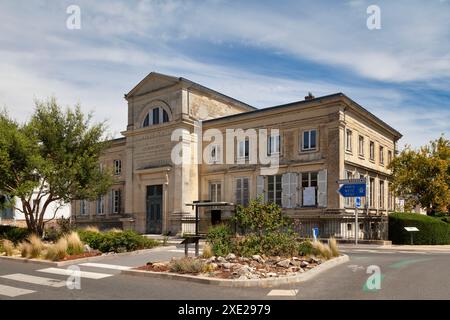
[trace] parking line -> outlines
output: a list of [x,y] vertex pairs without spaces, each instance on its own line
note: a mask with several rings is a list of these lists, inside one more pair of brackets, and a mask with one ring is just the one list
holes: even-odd
[[94,263],[83,263],[78,265],[81,266],[90,267],[107,269],[120,270],[129,270],[133,268],[133,267],[128,266],[114,265],[110,264]]
[[49,278],[34,276],[25,274],[17,273],[16,274],[4,275],[0,277],[3,278],[11,280],[23,282],[40,285],[55,287],[61,287],[65,286],[65,281],[58,280]]
[[16,297],[22,295],[33,293],[36,291],[31,290],[18,288],[4,285],[0,285],[0,295],[2,295],[10,297]]
[[[70,276],[74,275],[74,271],[72,270],[67,269],[51,268],[47,268],[45,269],[38,270],[36,271],[42,272],[61,275]],[[100,279],[113,276],[112,274],[98,273],[93,272],[79,271],[81,272],[79,274],[81,278],[96,279]]]
[[297,289],[291,290],[287,290],[273,289],[275,290],[271,290],[267,295],[268,296],[296,296],[298,292],[298,290]]

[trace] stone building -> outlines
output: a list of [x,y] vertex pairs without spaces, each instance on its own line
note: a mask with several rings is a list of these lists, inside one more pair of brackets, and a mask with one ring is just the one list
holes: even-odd
[[[114,140],[101,159],[102,166],[112,167],[117,179],[111,191],[94,202],[81,200],[72,202],[72,215],[80,225],[98,225],[104,228],[113,227],[130,228],[142,233],[177,233],[185,231],[182,220],[194,214],[189,203],[198,200],[221,201],[234,204],[243,204],[260,195],[266,200],[278,203],[287,215],[315,222],[311,226],[325,219],[343,217],[355,211],[352,200],[341,197],[337,192],[337,179],[366,177],[367,181],[367,200],[363,199],[362,217],[385,216],[393,207],[395,202],[389,191],[389,171],[387,167],[395,153],[397,141],[402,134],[341,93],[316,98],[309,94],[304,100],[283,105],[259,109],[188,80],[151,72],[124,97],[128,103],[128,122],[122,138]],[[203,214],[203,220],[208,222],[211,213],[223,220],[230,214],[230,207],[217,207]],[[261,155],[267,155],[266,160],[276,158],[275,171],[260,161]],[[242,129],[243,133],[227,140],[227,131]],[[207,132],[222,133],[224,141],[207,137]],[[344,221],[337,226],[351,232],[355,226]],[[181,155],[188,159],[181,164],[173,159]],[[267,129],[266,141],[259,135]],[[257,159],[252,159],[253,151],[259,152]]]

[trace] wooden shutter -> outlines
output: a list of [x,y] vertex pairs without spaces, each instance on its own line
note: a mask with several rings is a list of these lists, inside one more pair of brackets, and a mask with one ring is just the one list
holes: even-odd
[[318,206],[323,207],[327,207],[327,170],[325,169],[318,172]]

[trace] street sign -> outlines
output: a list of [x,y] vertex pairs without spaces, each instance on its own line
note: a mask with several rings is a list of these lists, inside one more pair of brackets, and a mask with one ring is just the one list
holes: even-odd
[[356,208],[360,208],[361,206],[361,197],[356,197],[355,200],[355,206]]
[[366,196],[366,185],[364,184],[344,184],[339,188],[338,192],[344,197],[357,197]]
[[413,232],[416,232],[420,230],[416,227],[404,227],[405,230],[409,232],[410,232],[411,245],[413,245]]
[[313,233],[313,236],[314,240],[318,240],[317,239],[319,235],[319,228],[316,227],[312,229]]
[[366,184],[366,179],[364,178],[360,178],[358,179],[342,179],[337,181],[338,184]]

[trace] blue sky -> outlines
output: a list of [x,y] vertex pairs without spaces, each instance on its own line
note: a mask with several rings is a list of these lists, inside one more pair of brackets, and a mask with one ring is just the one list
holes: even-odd
[[[180,1],[76,1],[4,1],[0,2],[0,106],[5,106],[18,120],[25,120],[32,112],[35,98],[41,99],[54,95],[66,106],[80,102],[84,111],[93,111],[95,120],[107,120],[112,134],[117,137],[126,125],[127,108],[123,95],[151,71],[185,77],[260,108],[300,100],[310,91],[316,96],[343,92],[404,134],[400,144],[421,145],[443,133],[450,137],[450,0],[413,1],[366,1],[362,0],[336,1]],[[381,30],[369,30],[366,25],[367,6],[377,4],[381,10]],[[67,6],[77,4],[81,10],[81,30],[66,29]]]

